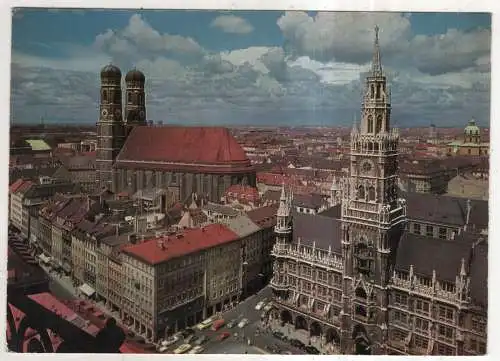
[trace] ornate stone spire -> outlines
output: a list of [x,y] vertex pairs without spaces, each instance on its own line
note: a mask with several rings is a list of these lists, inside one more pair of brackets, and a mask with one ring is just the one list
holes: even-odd
[[379,31],[379,28],[377,24],[375,27],[375,34],[374,47],[372,63],[372,72],[373,76],[381,76],[382,74],[381,58],[380,54],[379,39],[378,35]]
[[285,188],[285,184],[283,179],[282,185],[280,201],[282,202],[286,202],[287,200],[287,198]]

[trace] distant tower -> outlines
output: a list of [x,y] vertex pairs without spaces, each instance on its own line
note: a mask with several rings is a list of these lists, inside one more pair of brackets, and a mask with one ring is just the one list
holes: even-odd
[[96,181],[100,190],[104,188],[111,189],[113,177],[113,163],[122,147],[124,140],[124,131],[122,117],[121,70],[115,66],[110,64],[104,67],[101,71],[100,112],[100,118],[97,124],[96,175]]
[[437,139],[437,130],[435,125],[434,124],[430,124],[429,130],[428,143],[435,143]]
[[138,125],[146,125],[145,87],[145,76],[141,71],[134,69],[127,73],[125,78],[126,86],[126,97],[125,114],[126,134],[128,135],[133,128]]
[[334,175],[333,179],[332,184],[330,188],[330,198],[329,203],[330,207],[333,207],[341,203],[341,190],[340,183],[337,178]]
[[398,187],[397,164],[399,133],[390,127],[390,116],[391,110],[389,92],[381,64],[378,37],[378,27],[376,27],[371,74],[366,77],[361,122],[359,129],[355,125],[351,134],[351,151],[349,176],[343,191],[342,214],[342,249],[344,264],[343,305],[341,328],[341,348],[343,354],[388,354],[382,347],[387,336],[388,314],[388,285],[395,260],[396,249],[404,230],[406,219],[406,206],[404,200],[398,199]]
[[275,227],[275,232],[277,236],[277,242],[287,243],[291,241],[292,229],[292,203],[293,193],[291,192],[287,196],[284,185],[283,183],[279,207],[277,213],[277,223]]

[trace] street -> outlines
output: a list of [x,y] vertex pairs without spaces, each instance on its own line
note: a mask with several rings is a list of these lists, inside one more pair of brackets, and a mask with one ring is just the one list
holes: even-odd
[[[262,330],[260,318],[263,310],[254,310],[257,303],[265,298],[269,301],[271,297],[271,290],[267,286],[255,295],[251,296],[243,301],[234,308],[223,313],[222,317],[227,323],[235,319],[239,322],[243,318],[248,319],[249,324],[241,330],[237,326],[230,329],[223,327],[217,331],[213,331],[209,328],[201,331],[195,328],[197,336],[206,335],[209,339],[203,346],[205,349],[204,354],[265,354],[272,353],[266,349],[271,346],[276,346],[280,349],[282,353],[288,352],[292,354],[306,354],[305,352],[294,347],[287,343],[280,340],[273,336],[271,332],[266,332]],[[225,340],[221,341],[216,340],[219,334],[224,332],[228,332],[232,335]],[[181,340],[174,345],[170,346],[169,349],[173,350],[183,342]],[[251,342],[251,346],[248,345],[248,338]]]
[[[223,327],[217,331],[213,331],[209,328],[201,331],[195,328],[197,336],[205,335],[209,340],[203,345],[205,349],[203,353],[212,354],[263,354],[270,353],[269,348],[271,347],[280,349],[280,353],[305,354],[305,352],[296,348],[285,342],[273,336],[270,331],[265,330],[261,322],[261,316],[264,310],[254,310],[257,303],[264,299],[270,301],[272,295],[270,287],[266,287],[258,293],[249,297],[241,302],[232,309],[222,313],[222,318],[225,320],[226,324],[232,320],[240,321],[244,318],[248,319],[249,323],[242,330],[236,326],[231,329]],[[64,300],[69,300],[78,299],[76,290],[72,283],[70,278],[50,271],[48,267],[41,265],[42,269],[46,272],[50,279],[49,286],[51,293],[59,299]],[[232,335],[223,341],[217,340],[217,336],[224,332],[228,332]],[[167,348],[172,351],[182,343],[181,339],[177,343]],[[110,313],[99,303],[95,305],[108,315]],[[13,232],[9,232],[9,236],[13,236]],[[250,339],[251,345],[247,344]]]

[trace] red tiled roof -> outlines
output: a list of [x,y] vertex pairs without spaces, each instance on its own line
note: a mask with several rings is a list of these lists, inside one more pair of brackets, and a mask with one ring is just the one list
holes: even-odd
[[18,188],[26,181],[21,178],[20,178],[14,182],[9,188],[9,192],[11,193],[15,193],[18,189]]
[[[74,311],[53,296],[52,294],[46,292],[44,293],[35,294],[27,296],[48,310],[69,321],[77,316]],[[10,303],[9,306],[12,312],[17,329],[22,320],[25,316],[25,314]],[[28,329],[25,334],[24,352],[27,352],[27,346],[30,339],[34,337],[38,339],[40,338],[36,330]],[[54,350],[56,350],[63,340],[49,329],[48,333],[52,343]],[[99,328],[92,324],[87,327],[82,327],[82,329],[92,335],[96,335],[99,330]],[[7,339],[10,339],[11,336],[9,327],[7,327]]]
[[239,239],[239,236],[228,228],[220,224],[211,224],[203,228],[195,229],[190,229],[183,232],[181,236],[172,236],[148,240],[142,243],[134,245],[130,245],[122,251],[152,265],[164,262],[168,260],[213,247]]
[[24,192],[31,188],[35,183],[29,180],[26,180],[18,187],[17,188],[13,193]]
[[230,186],[225,192],[226,197],[234,198],[240,200],[245,200],[255,202],[259,200],[260,196],[257,188],[251,186],[235,184]]
[[216,172],[221,170],[214,165],[225,167],[236,167],[236,171],[242,171],[251,167],[250,162],[242,148],[232,136],[228,129],[220,127],[192,127],[166,126],[160,127],[140,126],[134,128],[128,138],[117,159],[117,164],[121,167],[140,167],[145,164],[149,169],[153,164],[155,168],[186,168],[197,168],[203,166]]

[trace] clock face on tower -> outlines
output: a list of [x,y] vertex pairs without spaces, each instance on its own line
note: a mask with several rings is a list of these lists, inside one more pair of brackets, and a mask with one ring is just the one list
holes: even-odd
[[370,172],[372,168],[372,164],[368,161],[366,161],[362,163],[361,167],[362,171],[366,173]]
[[106,109],[103,109],[101,112],[102,116],[107,116],[108,112]]

